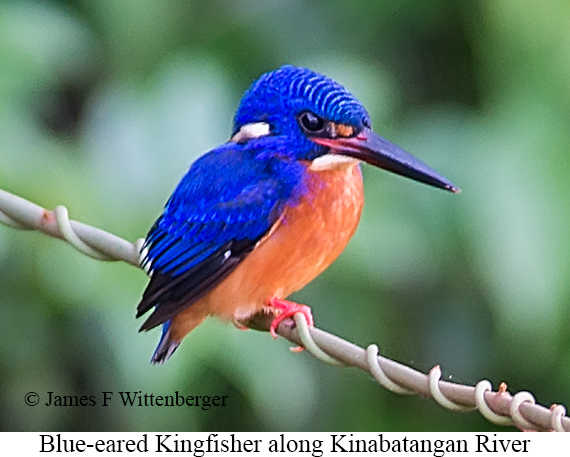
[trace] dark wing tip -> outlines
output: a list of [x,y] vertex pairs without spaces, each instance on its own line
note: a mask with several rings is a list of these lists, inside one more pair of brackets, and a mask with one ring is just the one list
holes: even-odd
[[[141,325],[140,329],[139,327],[139,332],[147,331],[152,329],[161,324],[161,322],[155,322],[151,321],[152,315]],[[141,316],[137,315],[137,318]]]
[[258,239],[246,239],[238,241],[234,241],[224,244],[215,254],[183,273],[175,277],[155,271],[153,274],[141,301],[137,308],[137,317],[141,316],[151,309],[155,309],[138,331],[147,331],[173,318],[182,311],[190,306],[205,295],[234,270],[237,265],[252,251]]
[[157,306],[153,312],[141,326],[139,329],[139,332],[148,331],[160,325],[165,323],[176,316],[181,310],[177,307],[174,309],[167,309]]

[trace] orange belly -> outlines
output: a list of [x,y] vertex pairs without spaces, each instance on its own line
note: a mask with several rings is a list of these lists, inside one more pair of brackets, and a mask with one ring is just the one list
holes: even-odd
[[307,192],[298,205],[284,209],[284,214],[271,231],[233,272],[209,293],[174,318],[170,330],[173,339],[179,341],[210,314],[229,320],[242,320],[262,310],[273,297],[284,298],[303,287],[323,271],[335,260],[345,247],[357,228],[363,205],[363,187],[361,171],[357,162],[340,164],[333,168],[319,171],[307,170]]

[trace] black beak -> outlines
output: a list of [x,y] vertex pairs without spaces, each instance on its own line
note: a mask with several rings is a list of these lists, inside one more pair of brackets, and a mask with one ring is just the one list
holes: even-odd
[[460,189],[419,160],[402,149],[374,133],[369,129],[364,129],[358,136],[349,138],[340,137],[332,139],[326,138],[314,137],[310,139],[320,145],[330,148],[332,153],[348,156],[361,160],[375,166],[435,187],[441,188],[456,193],[460,192]]

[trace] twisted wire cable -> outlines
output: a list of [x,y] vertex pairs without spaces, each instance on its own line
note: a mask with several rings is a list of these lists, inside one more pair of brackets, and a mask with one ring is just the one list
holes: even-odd
[[[303,315],[299,313],[292,319],[285,319],[276,329],[278,334],[295,344],[301,345],[314,356],[327,363],[340,366],[358,368],[371,374],[379,384],[395,393],[404,395],[417,394],[432,398],[444,408],[457,412],[465,412],[476,409],[489,421],[498,425],[513,425],[523,430],[539,430],[570,431],[570,420],[563,405],[555,405],[549,408],[536,404],[532,393],[523,391],[512,395],[508,393],[506,384],[502,383],[496,393],[488,380],[481,380],[475,387],[440,380],[442,370],[436,365],[427,375],[402,364],[378,355],[378,347],[372,344],[365,349],[317,328],[309,328]],[[132,243],[103,230],[69,219],[67,209],[61,205],[50,211],[22,198],[0,189],[0,223],[13,228],[23,230],[35,230],[66,241],[83,254],[99,260],[112,261],[122,261],[141,268],[143,238]],[[253,329],[268,331],[273,317],[262,312],[252,317],[244,324]]]

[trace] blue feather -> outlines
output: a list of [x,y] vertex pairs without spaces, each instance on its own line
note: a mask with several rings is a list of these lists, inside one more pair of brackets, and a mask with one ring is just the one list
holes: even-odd
[[232,240],[256,240],[269,230],[287,204],[294,204],[303,185],[303,167],[296,162],[285,166],[271,158],[258,158],[254,148],[234,143],[228,143],[205,155],[194,163],[179,184],[166,206],[163,214],[147,236],[148,254],[151,270],[176,276],[195,267],[202,261]]

